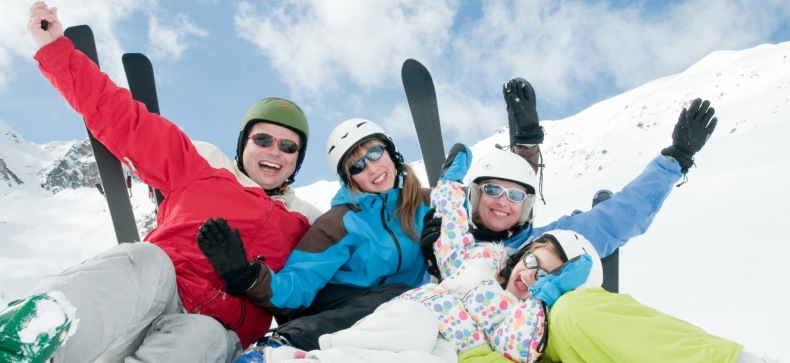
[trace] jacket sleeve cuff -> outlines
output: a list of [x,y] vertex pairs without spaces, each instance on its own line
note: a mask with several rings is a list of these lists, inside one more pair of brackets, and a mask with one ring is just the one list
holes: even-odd
[[272,272],[266,264],[261,262],[258,262],[261,266],[258,276],[252,285],[246,290],[246,295],[253,304],[266,308],[274,308],[270,301],[273,294],[271,287],[271,276]]

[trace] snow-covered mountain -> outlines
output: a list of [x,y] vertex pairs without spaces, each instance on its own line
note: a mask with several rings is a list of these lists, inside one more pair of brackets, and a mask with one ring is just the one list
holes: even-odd
[[[790,248],[781,227],[790,217],[790,193],[786,192],[789,173],[783,143],[790,135],[790,41],[739,51],[721,51],[712,53],[682,73],[660,79],[597,104],[570,118],[542,123],[548,133],[543,147],[545,204],[536,204],[536,222],[539,226],[575,209],[588,210],[592,194],[602,187],[616,191],[637,175],[662,148],[671,144],[671,132],[681,109],[696,97],[711,100],[719,120],[716,131],[696,159],[697,167],[690,170],[688,182],[672,192],[647,234],[632,240],[621,251],[620,289],[648,305],[694,323],[715,334],[743,343],[752,352],[790,359],[790,314],[787,310]],[[80,142],[56,142],[41,146],[27,142],[0,121],[0,237],[0,300],[8,301],[23,295],[44,275],[59,271],[115,244],[106,204],[92,184],[90,162],[77,151],[83,149]],[[333,181],[320,181],[296,191],[325,210],[338,184]],[[507,144],[507,129],[471,145],[476,157],[495,151],[495,144]],[[132,188],[136,216],[144,215],[153,209],[144,185],[137,183]],[[424,181],[425,176],[421,160],[413,163]],[[64,181],[57,184],[47,182],[55,179]]]

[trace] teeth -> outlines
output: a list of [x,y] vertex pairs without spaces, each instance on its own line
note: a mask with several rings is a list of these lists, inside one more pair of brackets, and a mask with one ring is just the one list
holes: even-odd
[[387,174],[383,174],[378,178],[377,178],[372,182],[374,183],[378,183],[384,180],[384,179],[386,175]]
[[273,162],[264,161],[260,163],[260,165],[273,168],[278,170],[282,167],[278,164],[272,163]]

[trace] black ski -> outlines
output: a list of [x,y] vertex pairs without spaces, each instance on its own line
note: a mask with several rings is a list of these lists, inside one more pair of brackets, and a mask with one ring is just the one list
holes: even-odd
[[[601,259],[603,272],[603,280],[602,287],[609,292],[618,293],[619,291],[619,248],[607,256]],[[595,207],[599,203],[609,199],[612,195],[612,192],[607,190],[600,190],[595,195],[592,202],[592,207]]]
[[445,159],[445,154],[436,94],[432,78],[428,70],[419,62],[413,59],[407,59],[402,65],[402,80],[417,134],[430,186],[435,187]]
[[[119,160],[87,130],[97,164],[102,185],[108,204],[109,210],[118,242],[135,242],[140,240],[132,207],[127,191],[123,168]],[[64,35],[71,39],[77,49],[82,52],[99,66],[98,58],[93,33],[88,25],[80,25],[67,28]]]
[[[140,53],[127,53],[122,56],[122,60],[126,75],[130,91],[134,99],[144,104],[149,112],[160,114],[154,74],[152,65],[149,59],[144,55]],[[159,190],[155,190],[149,186],[149,192],[153,193],[156,200],[155,202],[157,210],[159,206],[164,199],[164,197]]]

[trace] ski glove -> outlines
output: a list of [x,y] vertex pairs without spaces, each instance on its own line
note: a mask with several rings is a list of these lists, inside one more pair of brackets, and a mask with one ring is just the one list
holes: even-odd
[[443,165],[439,180],[447,180],[461,183],[467,172],[471,164],[472,158],[472,153],[470,149],[464,145],[457,142],[451,149],[449,154]]
[[590,255],[583,254],[574,258],[544,277],[537,280],[535,284],[529,287],[532,298],[543,301],[549,308],[565,293],[573,290],[580,286],[588,279],[592,266],[592,260]]
[[535,92],[530,83],[522,78],[518,77],[503,85],[503,92],[508,111],[510,140],[511,145],[522,144],[542,144],[544,137],[544,130],[539,124],[539,120],[536,108],[536,99]]
[[425,216],[420,241],[420,249],[427,266],[427,271],[441,282],[441,276],[438,265],[433,246],[438,239],[440,234],[442,218],[434,218],[435,209],[431,208]]
[[710,101],[698,99],[693,100],[688,109],[684,108],[681,112],[672,134],[673,144],[669,147],[662,150],[663,155],[671,156],[680,163],[682,172],[686,174],[691,166],[694,165],[694,155],[703,147],[715,128],[717,123],[717,118],[714,117],[715,109],[710,106]]
[[232,229],[222,217],[215,220],[210,218],[199,228],[200,232],[197,237],[197,244],[217,272],[225,282],[227,292],[232,295],[240,295],[247,291],[256,281],[261,268],[260,264],[256,262],[251,263],[247,261],[246,254],[238,229]]

